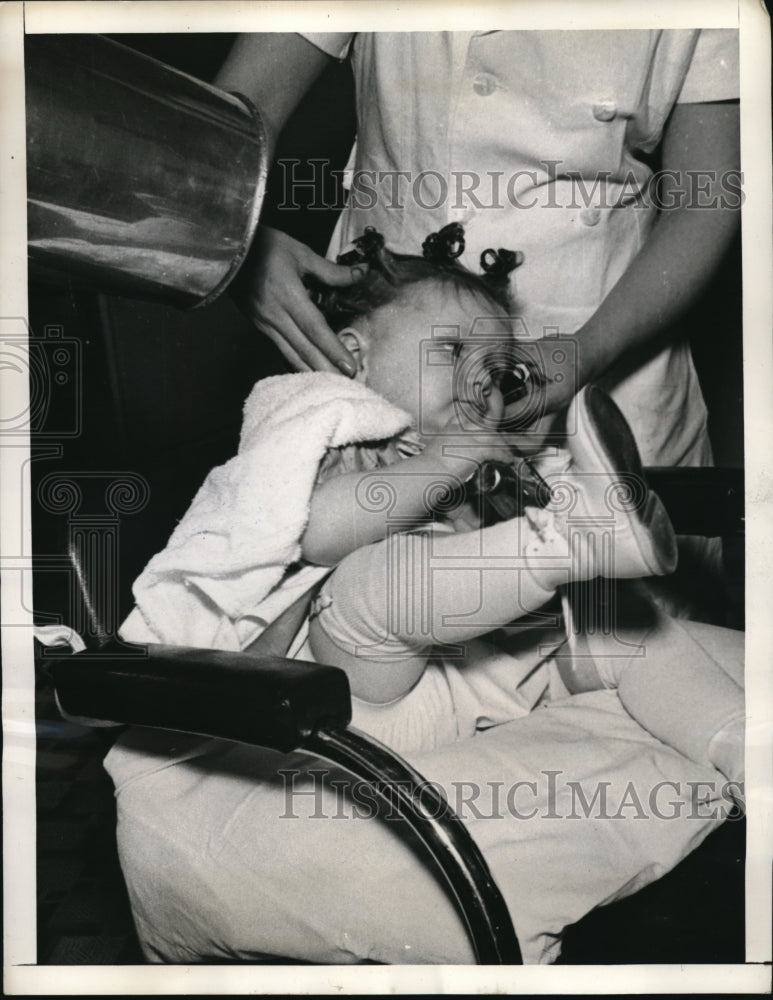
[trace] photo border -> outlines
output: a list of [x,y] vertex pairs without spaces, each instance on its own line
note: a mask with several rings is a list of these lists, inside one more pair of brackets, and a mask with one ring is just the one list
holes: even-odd
[[[458,992],[610,993],[766,992],[770,985],[771,923],[769,903],[773,809],[770,740],[772,714],[770,651],[773,646],[772,518],[773,360],[771,342],[773,252],[770,183],[770,28],[761,6],[752,0],[674,3],[670,0],[635,3],[572,2],[514,2],[507,4],[414,0],[409,6],[392,2],[221,2],[37,2],[4,4],[0,9],[3,85],[0,91],[3,127],[0,222],[0,317],[27,318],[23,33],[136,32],[139,23],[149,34],[172,31],[391,30],[514,28],[740,27],[741,56],[741,123],[745,202],[742,211],[746,492],[747,706],[747,961],[745,965],[470,968],[451,966],[347,967],[185,966],[35,966],[35,722],[31,576],[13,563],[31,552],[28,513],[19,509],[19,474],[29,498],[29,442],[22,436],[0,440],[0,459],[7,474],[0,481],[0,543],[2,578],[4,756],[3,760],[5,992],[9,994],[160,994]],[[20,388],[0,371],[6,390]],[[17,396],[13,401],[14,412],[30,402]]]

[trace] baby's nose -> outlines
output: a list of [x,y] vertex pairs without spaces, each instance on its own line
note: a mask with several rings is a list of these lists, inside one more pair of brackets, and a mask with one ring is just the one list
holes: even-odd
[[504,397],[497,383],[492,379],[486,402],[487,402],[486,414],[489,419],[499,422],[504,418],[505,406]]

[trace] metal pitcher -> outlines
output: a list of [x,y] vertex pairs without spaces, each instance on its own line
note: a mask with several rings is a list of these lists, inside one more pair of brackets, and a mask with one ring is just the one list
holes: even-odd
[[259,113],[246,98],[222,91],[100,35],[41,35],[27,37],[26,68],[28,251],[31,263],[47,271],[63,272],[97,290],[188,307],[209,303],[224,290],[244,259],[257,226],[268,166],[267,138]]

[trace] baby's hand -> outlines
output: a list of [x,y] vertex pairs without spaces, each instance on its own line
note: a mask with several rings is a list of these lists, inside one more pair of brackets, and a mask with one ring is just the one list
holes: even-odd
[[513,461],[513,449],[507,436],[494,429],[488,430],[472,425],[464,425],[457,414],[449,420],[440,433],[429,438],[424,454],[437,459],[446,469],[463,482],[475,473],[483,462],[493,460],[508,463]]

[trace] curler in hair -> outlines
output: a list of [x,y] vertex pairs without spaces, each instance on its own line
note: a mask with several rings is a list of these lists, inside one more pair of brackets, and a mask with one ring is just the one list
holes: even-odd
[[444,227],[437,233],[430,234],[424,241],[422,245],[423,257],[427,260],[438,264],[451,263],[463,253],[465,248],[464,228],[460,223],[450,223]]
[[507,281],[511,272],[523,263],[524,257],[522,251],[514,251],[502,248],[495,250],[490,248],[483,251],[480,258],[480,265],[486,279],[493,282],[503,282]]
[[385,245],[384,236],[373,227],[367,225],[362,236],[358,237],[353,241],[355,248],[343,254],[337,255],[337,263],[349,266],[361,263],[371,264],[378,260],[380,254],[383,250]]

